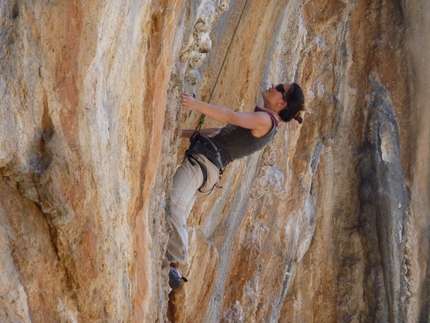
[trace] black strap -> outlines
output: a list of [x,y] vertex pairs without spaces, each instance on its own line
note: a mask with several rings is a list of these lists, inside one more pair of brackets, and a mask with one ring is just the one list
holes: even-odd
[[190,146],[187,150],[185,155],[198,154],[202,154],[215,165],[216,165],[219,170],[220,175],[222,174],[226,166],[229,162],[228,160],[222,152],[217,146],[210,138],[203,136],[197,131],[193,133],[190,139]]
[[199,192],[204,193],[204,192],[200,190],[206,185],[208,176],[207,175],[207,170],[204,164],[200,162],[197,158],[192,155],[186,155],[186,157],[193,166],[195,165],[194,161],[195,162],[200,166],[203,176],[203,180],[202,184],[198,189]]

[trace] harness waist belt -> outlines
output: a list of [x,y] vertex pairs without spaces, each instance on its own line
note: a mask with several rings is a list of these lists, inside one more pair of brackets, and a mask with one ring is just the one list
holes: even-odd
[[203,142],[206,142],[210,144],[214,150],[215,151],[219,154],[222,166],[221,168],[225,167],[229,162],[226,156],[225,155],[211,139],[207,137],[203,137],[203,135],[200,140]]
[[189,148],[186,152],[187,155],[196,154],[202,154],[212,162],[217,168],[221,169],[225,167],[229,162],[225,155],[222,152],[209,138],[197,134],[191,138],[191,143]]

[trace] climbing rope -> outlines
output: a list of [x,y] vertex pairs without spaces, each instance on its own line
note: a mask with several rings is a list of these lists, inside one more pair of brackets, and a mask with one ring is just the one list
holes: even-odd
[[[219,79],[227,58],[229,54],[232,44],[237,32],[239,26],[243,16],[248,0],[246,0],[242,10],[238,21],[233,34],[229,45],[220,68],[214,85],[211,92],[208,100],[208,104],[209,104],[211,100]],[[201,130],[203,124],[204,124],[205,120],[205,116],[206,115],[202,114],[199,119],[199,123],[195,129],[195,133]],[[195,94],[193,94],[194,99],[195,98]]]

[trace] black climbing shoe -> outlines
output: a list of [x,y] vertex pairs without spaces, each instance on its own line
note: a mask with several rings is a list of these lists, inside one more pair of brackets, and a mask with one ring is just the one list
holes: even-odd
[[182,276],[181,268],[177,264],[173,263],[170,264],[169,279],[169,286],[174,290],[180,287],[182,282],[182,281],[187,282],[188,280]]

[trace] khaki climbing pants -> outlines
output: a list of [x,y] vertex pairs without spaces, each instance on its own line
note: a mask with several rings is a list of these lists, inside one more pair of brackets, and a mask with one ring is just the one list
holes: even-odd
[[203,180],[203,174],[200,166],[196,161],[185,158],[183,162],[174,175],[172,187],[170,195],[170,210],[167,211],[167,217],[172,227],[173,232],[168,243],[166,256],[169,262],[179,263],[183,266],[189,266],[188,243],[188,237],[187,220],[197,197],[200,196],[208,195],[219,180],[219,169],[203,155],[198,154],[192,156],[206,167],[207,173],[207,181],[204,187],[201,187]]

